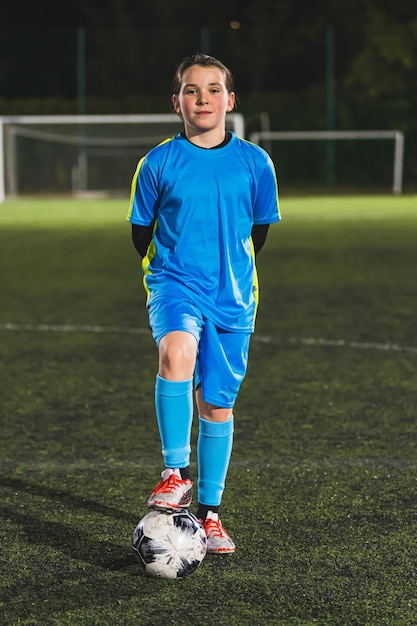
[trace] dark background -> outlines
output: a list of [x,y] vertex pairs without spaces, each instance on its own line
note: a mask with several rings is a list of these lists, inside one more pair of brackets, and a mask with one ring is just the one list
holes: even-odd
[[80,113],[170,113],[170,85],[176,66],[182,57],[199,50],[213,54],[230,66],[235,77],[240,110],[245,116],[248,133],[260,129],[260,112],[268,112],[272,130],[354,130],[383,129],[404,131],[406,138],[404,185],[407,192],[417,189],[417,0],[354,0],[347,2],[288,0],[211,1],[205,4],[182,0],[124,0],[56,2],[22,2],[17,1],[0,6],[0,115]]

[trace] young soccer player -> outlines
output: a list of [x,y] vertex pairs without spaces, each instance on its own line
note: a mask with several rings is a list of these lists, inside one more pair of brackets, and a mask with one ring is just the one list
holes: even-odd
[[160,481],[148,499],[148,507],[170,511],[190,506],[192,495],[192,481],[189,468],[194,387],[199,424],[197,447],[198,467],[198,502],[197,515],[206,529],[208,553],[233,553],[236,546],[220,521],[219,511],[232,449],[234,424],[233,409],[239,389],[246,372],[250,338],[253,331],[258,302],[258,286],[255,258],[265,241],[270,224],[279,221],[278,192],[274,166],[265,151],[226,130],[226,114],[235,108],[235,95],[232,74],[224,64],[211,56],[197,54],[185,59],[178,67],[173,84],[172,104],[175,111],[183,120],[184,131],[158,145],[139,161],[132,183],[128,219],[132,224],[132,241],[142,259],[143,281],[146,292],[150,326],[159,354],[159,366],[155,388],[155,405],[165,467]]

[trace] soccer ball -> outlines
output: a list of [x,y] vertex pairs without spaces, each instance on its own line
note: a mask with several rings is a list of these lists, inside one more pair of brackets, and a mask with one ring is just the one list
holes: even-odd
[[194,572],[205,557],[207,541],[205,531],[197,518],[187,510],[182,509],[177,512],[167,512],[152,510],[140,520],[134,531],[133,540],[133,551],[143,573],[147,576],[172,579],[182,578]]

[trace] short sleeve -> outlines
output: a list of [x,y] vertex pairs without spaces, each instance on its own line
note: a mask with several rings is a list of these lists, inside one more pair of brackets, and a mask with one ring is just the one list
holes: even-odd
[[140,160],[132,180],[130,202],[127,220],[134,224],[145,226],[151,224],[154,219],[156,206],[159,198],[157,178],[156,173],[152,167],[148,154]]
[[254,207],[254,224],[268,224],[280,221],[280,216],[278,192],[278,183],[274,165],[270,157],[266,154],[262,169],[260,170]]

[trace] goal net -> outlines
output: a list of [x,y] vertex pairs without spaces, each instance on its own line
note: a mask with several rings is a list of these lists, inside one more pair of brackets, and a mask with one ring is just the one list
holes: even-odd
[[[180,132],[183,127],[181,119],[175,114],[149,115],[95,115],[73,116],[30,116],[0,117],[0,203],[7,197],[38,194],[87,194],[98,193],[119,195],[128,193],[132,177],[139,159],[161,141]],[[244,120],[242,114],[232,113],[227,116],[227,128],[244,137]]]
[[266,149],[277,164],[277,168],[281,179],[285,179],[287,188],[292,187],[302,191],[303,187],[309,189],[340,189],[354,191],[385,191],[391,188],[394,194],[402,194],[404,147],[404,134],[397,130],[343,131],[265,131],[251,133],[249,137],[251,142],[261,145]]

